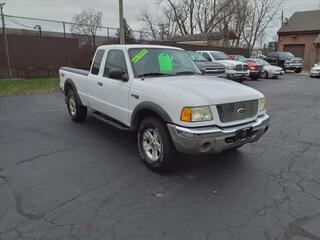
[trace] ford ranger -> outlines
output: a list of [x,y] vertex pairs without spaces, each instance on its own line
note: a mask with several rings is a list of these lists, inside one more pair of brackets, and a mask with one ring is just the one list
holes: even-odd
[[99,47],[96,51],[91,67],[89,71],[72,68],[62,67],[59,72],[61,89],[64,93],[68,110],[72,120],[79,123],[86,119],[88,108],[93,109],[93,116],[120,129],[137,132],[137,144],[141,158],[147,166],[156,171],[160,171],[171,167],[176,159],[175,155],[179,152],[190,153],[217,153],[229,149],[233,149],[243,146],[244,144],[256,142],[267,130],[269,126],[269,117],[266,113],[266,101],[263,94],[253,89],[235,82],[211,76],[204,76],[185,50],[171,47],[148,45],[110,45]]

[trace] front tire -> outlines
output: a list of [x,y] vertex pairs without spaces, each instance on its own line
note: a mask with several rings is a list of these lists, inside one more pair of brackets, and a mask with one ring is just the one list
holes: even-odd
[[266,79],[268,78],[268,73],[269,72],[265,71],[261,74],[261,78]]
[[300,69],[295,69],[295,73],[301,73],[302,71],[302,69],[298,68]]
[[69,114],[72,120],[76,122],[81,122],[85,121],[87,114],[87,107],[83,106],[77,97],[73,90],[69,90],[67,94],[66,101],[68,109]]
[[176,161],[176,150],[168,130],[164,122],[157,118],[153,117],[148,117],[142,121],[139,127],[138,134],[137,138],[139,138],[137,142],[140,155],[142,160],[148,167],[154,171],[159,172],[164,171],[170,169],[175,165]]

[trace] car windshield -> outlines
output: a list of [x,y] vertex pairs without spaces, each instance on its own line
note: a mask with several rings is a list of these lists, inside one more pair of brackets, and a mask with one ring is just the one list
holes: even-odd
[[190,57],[186,51],[181,50],[177,49],[161,48],[129,48],[129,54],[131,61],[135,77],[167,76],[186,75],[197,74],[201,74],[201,72]]
[[189,56],[191,57],[193,61],[198,62],[206,62],[209,61],[205,58],[199,53],[191,51],[188,51]]
[[295,57],[292,53],[288,52],[279,52],[279,56],[285,58],[294,58]]
[[259,64],[263,66],[269,66],[270,64],[266,61],[262,59],[256,59],[252,60],[254,59],[249,59],[249,61],[252,61]]
[[235,57],[235,60],[241,61],[242,62],[246,62],[247,60],[244,56],[238,55]]
[[229,56],[222,52],[210,52],[211,56],[216,60],[231,60],[231,58]]

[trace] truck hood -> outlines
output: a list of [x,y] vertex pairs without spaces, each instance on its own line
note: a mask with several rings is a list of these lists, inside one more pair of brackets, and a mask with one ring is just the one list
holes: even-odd
[[225,67],[222,63],[214,62],[195,62],[198,67],[201,68],[223,68]]
[[292,61],[303,61],[303,59],[298,57],[289,58],[291,57],[287,58],[282,58],[283,60]]
[[270,71],[283,71],[283,69],[281,67],[269,65],[267,65],[263,67],[265,70]]
[[320,64],[315,64],[314,68],[313,66],[312,69],[313,70],[320,70]]
[[247,63],[239,62],[241,61],[231,60],[220,60],[217,62],[227,65],[233,65],[231,66],[240,65],[238,64],[243,65],[247,65]]
[[168,96],[175,101],[180,101],[185,105],[195,106],[206,105],[213,105],[225,103],[258,99],[263,97],[263,94],[254,89],[230,80],[223,79],[213,76],[207,76],[197,75],[191,76],[186,76],[167,77],[153,78],[147,78],[144,80],[145,84],[150,84],[150,91],[155,88],[158,92],[152,94],[158,95],[158,97]]

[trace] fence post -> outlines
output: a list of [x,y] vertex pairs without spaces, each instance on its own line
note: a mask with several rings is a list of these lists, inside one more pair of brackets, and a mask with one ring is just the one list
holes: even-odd
[[109,36],[110,38],[109,31],[109,27],[107,27],[107,38],[108,44],[110,39]]
[[67,56],[67,52],[66,37],[66,28],[65,24],[67,23],[63,22],[62,21],[63,26],[63,30],[64,40],[64,49],[65,63],[68,64]]
[[8,44],[7,36],[6,31],[5,20],[3,11],[3,7],[5,4],[6,3],[1,3],[0,6],[1,13],[2,25],[2,33],[4,40],[4,47],[6,52],[7,64],[8,69],[9,79],[12,80],[11,66],[10,62],[10,58]]

